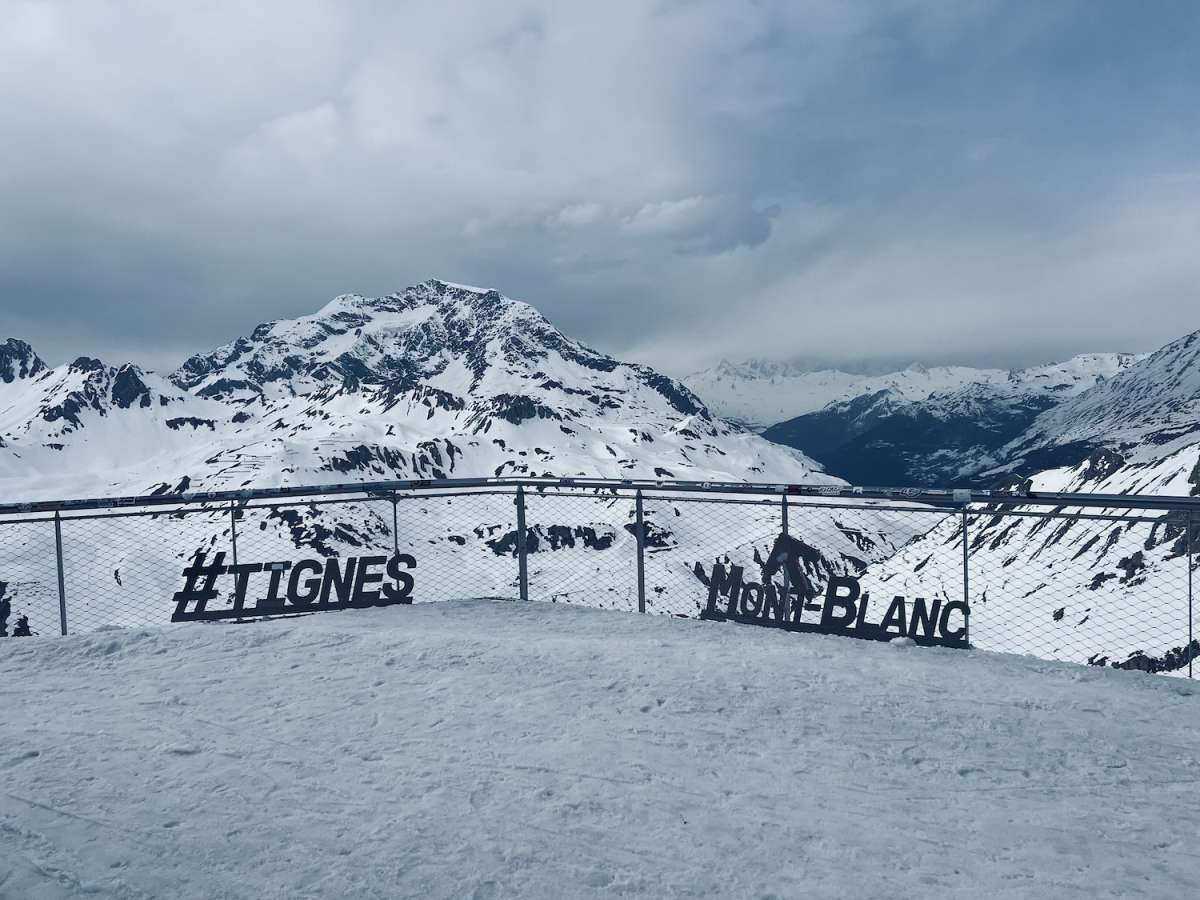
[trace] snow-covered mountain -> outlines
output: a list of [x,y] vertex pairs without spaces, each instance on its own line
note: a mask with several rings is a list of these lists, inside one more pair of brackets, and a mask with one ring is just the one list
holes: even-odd
[[[745,379],[729,377],[719,382],[726,405],[759,390],[781,409],[785,403],[808,411],[764,429],[764,437],[797,448],[825,464],[827,470],[856,484],[942,486],[975,481],[978,473],[1001,462],[996,453],[1045,411],[1115,375],[1140,357],[1127,354],[1083,354],[1061,363],[1013,370],[913,366],[903,371],[880,376],[855,376],[835,371],[797,372]],[[747,405],[736,410],[740,418],[754,418],[765,410]],[[704,397],[701,380],[691,382]]]
[[1078,394],[1039,415],[1029,427],[1002,449],[1000,469],[1028,472],[1077,462],[1098,448],[1114,451],[1129,463],[1154,464],[1200,441],[1200,330],[1183,337],[1150,354],[1094,388]]
[[195,429],[201,426],[214,433],[217,420],[229,418],[228,412],[213,402],[191,396],[166,379],[127,364],[117,368],[83,356],[69,364],[54,368],[36,368],[35,374],[0,386],[0,486],[10,497],[92,495],[116,490],[142,492],[155,473],[177,471],[196,450]]
[[644,366],[622,363],[566,337],[531,307],[493,291],[430,280],[387,297],[340,296],[314,315],[261,325],[250,335],[188,361],[169,378],[84,358],[51,371],[23,343],[9,342],[0,358],[0,371],[16,373],[0,385],[0,482],[13,496],[38,497],[106,492],[137,493],[180,487],[212,489],[378,479],[531,474],[800,481],[829,480],[811,460],[718,419],[683,385]]

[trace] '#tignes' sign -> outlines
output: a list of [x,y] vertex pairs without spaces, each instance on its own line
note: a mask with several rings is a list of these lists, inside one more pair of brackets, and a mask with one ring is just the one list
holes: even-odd
[[[830,576],[821,604],[815,602],[817,595],[793,556],[786,564],[790,580],[786,596],[769,576],[764,584],[744,580],[744,569],[739,566],[716,563],[704,578],[709,587],[707,603],[701,614],[702,619],[737,622],[781,628],[792,631],[823,633],[880,641],[906,636],[918,644],[965,648],[969,646],[969,607],[966,602],[916,597],[910,601],[901,595],[873,607],[869,593],[863,593],[858,580],[849,576]],[[779,565],[773,553],[767,568],[777,570]]]
[[[172,597],[176,605],[171,622],[201,621],[253,617],[410,603],[414,580],[407,570],[417,566],[413,556],[405,554],[301,560],[296,563],[286,562],[225,564],[226,553],[218,552],[209,563],[204,552],[198,552],[190,565],[183,571],[184,587]],[[217,585],[223,580],[226,590],[232,587],[229,606],[209,608],[208,603],[223,595]],[[265,589],[267,596],[257,596],[247,605],[252,589],[257,594]]]

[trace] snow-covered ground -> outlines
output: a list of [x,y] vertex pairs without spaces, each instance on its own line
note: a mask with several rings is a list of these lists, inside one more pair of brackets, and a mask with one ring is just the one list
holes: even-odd
[[916,648],[540,603],[448,602],[243,625],[199,625],[0,642],[0,895],[6,898],[111,897],[840,897],[1175,897],[1200,890],[1200,720],[1196,687],[1175,679],[975,652]]

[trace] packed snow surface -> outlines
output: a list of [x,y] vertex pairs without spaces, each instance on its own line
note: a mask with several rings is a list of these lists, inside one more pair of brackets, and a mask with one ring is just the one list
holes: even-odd
[[13,898],[572,897],[1183,897],[1200,889],[1200,808],[1193,801],[1200,776],[1200,720],[1195,687],[1175,679],[975,652],[920,648],[537,603],[449,602],[240,625],[200,625],[1,642],[0,675],[6,702],[0,720],[0,896]]

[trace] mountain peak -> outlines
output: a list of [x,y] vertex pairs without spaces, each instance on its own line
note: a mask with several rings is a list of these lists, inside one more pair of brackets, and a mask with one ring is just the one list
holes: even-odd
[[578,387],[570,381],[600,381],[600,386],[570,394],[619,408],[619,395],[629,393],[634,380],[665,400],[677,415],[711,417],[700,401],[681,384],[644,366],[628,365],[568,338],[532,306],[494,291],[432,279],[383,297],[372,298],[354,294],[340,295],[315,314],[261,325],[252,333],[208,354],[192,357],[171,377],[177,386],[201,397],[245,403],[267,402],[368,385],[394,394],[426,386],[448,393],[450,403],[526,394],[536,386]]
[[503,296],[494,289],[462,284],[435,278],[422,283],[438,290],[447,290],[462,291],[484,295],[493,295],[497,297]]
[[0,382],[8,383],[33,377],[47,370],[47,366],[27,342],[14,338],[10,338],[0,345]]

